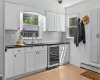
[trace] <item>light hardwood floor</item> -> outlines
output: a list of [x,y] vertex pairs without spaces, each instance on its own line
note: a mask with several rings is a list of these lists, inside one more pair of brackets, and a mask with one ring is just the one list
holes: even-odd
[[86,70],[80,68],[72,65],[64,65],[66,66],[62,66],[58,68],[43,72],[33,75],[19,79],[17,80],[90,80],[90,79],[80,75],[82,73],[86,71]]

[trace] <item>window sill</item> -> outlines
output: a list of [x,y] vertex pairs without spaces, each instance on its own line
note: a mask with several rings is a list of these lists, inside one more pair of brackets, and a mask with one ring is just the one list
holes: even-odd
[[74,37],[68,37],[65,39],[74,39]]
[[[31,40],[32,38],[33,37],[23,37],[24,40]],[[35,39],[41,39],[39,36],[38,38],[33,38],[33,39],[37,40]]]

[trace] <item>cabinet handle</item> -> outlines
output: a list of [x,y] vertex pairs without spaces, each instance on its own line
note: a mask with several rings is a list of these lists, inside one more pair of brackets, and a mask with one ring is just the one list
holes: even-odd
[[20,50],[17,51],[20,52]]
[[16,55],[15,56],[16,58]]
[[96,37],[99,38],[99,34],[96,34]]
[[7,52],[7,49],[5,49],[5,52]]
[[38,53],[39,55],[39,52]]
[[36,53],[37,55],[37,52]]

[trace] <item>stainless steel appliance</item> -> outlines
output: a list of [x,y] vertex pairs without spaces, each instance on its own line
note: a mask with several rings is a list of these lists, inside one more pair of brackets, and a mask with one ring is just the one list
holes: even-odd
[[59,45],[48,45],[48,68],[52,67],[59,66]]

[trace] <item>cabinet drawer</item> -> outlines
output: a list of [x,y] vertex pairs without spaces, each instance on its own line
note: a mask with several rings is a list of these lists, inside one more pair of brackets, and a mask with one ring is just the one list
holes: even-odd
[[28,52],[32,52],[37,51],[37,47],[27,47],[26,50],[26,54]]
[[47,46],[38,46],[37,49],[37,51],[43,51],[47,50]]
[[24,48],[17,48],[15,49],[14,50],[14,54],[26,53],[24,51]]

